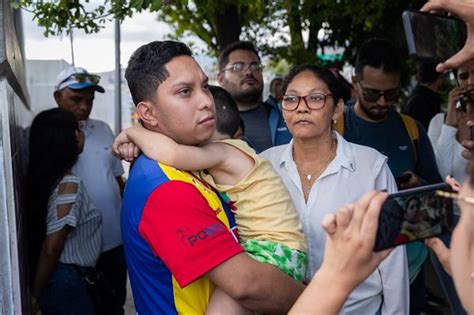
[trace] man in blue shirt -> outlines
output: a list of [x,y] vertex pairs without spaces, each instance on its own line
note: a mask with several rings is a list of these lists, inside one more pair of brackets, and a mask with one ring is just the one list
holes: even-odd
[[278,105],[267,102],[262,102],[263,80],[262,72],[263,66],[255,46],[249,42],[239,41],[231,44],[224,49],[219,57],[219,71],[217,77],[219,84],[230,93],[237,103],[241,117],[244,121],[245,129],[244,136],[246,141],[259,153],[273,146],[288,143],[292,137],[287,128]]
[[[388,41],[379,39],[371,39],[363,43],[359,50],[355,65],[355,74],[353,82],[357,95],[357,99],[354,107],[347,107],[344,114],[344,137],[351,142],[368,146],[376,149],[388,157],[388,164],[395,177],[405,173],[410,175],[407,181],[398,186],[404,189],[443,181],[438,172],[434,154],[431,144],[424,128],[420,123],[416,122],[419,137],[417,141],[412,141],[401,116],[393,106],[399,97],[400,91],[401,58],[399,54],[400,49]],[[424,305],[424,279],[422,271],[422,266],[428,254],[426,247],[420,242],[407,244],[408,259],[410,278],[410,314],[419,314]]]

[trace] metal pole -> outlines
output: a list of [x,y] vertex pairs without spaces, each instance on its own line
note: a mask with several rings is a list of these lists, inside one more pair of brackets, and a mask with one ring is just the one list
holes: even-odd
[[69,35],[70,41],[71,56],[72,60],[72,66],[75,66],[74,48],[73,41],[73,30],[71,26],[70,31],[70,37]]
[[121,103],[122,105],[121,84],[121,75],[120,52],[120,45],[121,41],[120,34],[120,21],[117,17],[115,20],[115,77],[114,84],[115,98],[114,96],[115,104],[115,133],[117,134],[121,131],[122,127],[122,108]]

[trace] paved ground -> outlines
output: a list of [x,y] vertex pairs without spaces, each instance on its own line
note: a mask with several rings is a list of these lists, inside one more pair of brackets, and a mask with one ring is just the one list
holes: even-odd
[[124,309],[125,309],[125,315],[132,315],[136,314],[134,306],[134,303],[129,281],[127,281],[127,297]]

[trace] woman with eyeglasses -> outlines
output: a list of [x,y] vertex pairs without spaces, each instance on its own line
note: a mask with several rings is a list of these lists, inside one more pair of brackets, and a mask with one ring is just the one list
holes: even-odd
[[87,290],[87,284],[82,272],[92,271],[100,254],[101,248],[101,236],[100,229],[102,220],[101,213],[91,202],[79,178],[70,172],[84,146],[84,136],[73,113],[61,108],[55,108],[38,113],[31,126],[29,144],[29,161],[26,188],[26,202],[27,208],[26,217],[28,237],[29,267],[31,274],[31,294],[35,315],[40,309],[43,314],[95,314],[94,306]]
[[[282,112],[289,130],[293,136],[293,140],[288,144],[272,148],[262,153],[272,164],[275,169],[281,176],[298,211],[308,243],[308,251],[310,258],[309,277],[313,276],[321,266],[323,260],[326,238],[321,222],[326,215],[346,204],[355,202],[368,190],[384,190],[390,192],[396,191],[396,184],[387,164],[387,158],[373,149],[348,142],[336,132],[332,130],[332,126],[343,111],[344,104],[339,95],[337,82],[333,75],[328,71],[313,65],[302,65],[292,69],[283,82]],[[408,314],[408,272],[404,247],[398,247],[388,257],[349,297],[342,310],[342,314]],[[333,281],[339,281],[336,276]]]

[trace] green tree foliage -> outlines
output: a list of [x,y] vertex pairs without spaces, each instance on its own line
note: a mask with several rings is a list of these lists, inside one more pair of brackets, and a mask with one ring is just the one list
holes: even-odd
[[343,60],[332,62],[337,66],[346,60],[352,61],[356,50],[363,40],[372,37],[383,37],[400,44],[404,48],[404,36],[401,20],[402,10],[419,8],[426,0],[252,0],[130,0],[106,0],[92,8],[88,1],[70,0],[50,1],[23,0],[14,2],[15,5],[32,11],[38,24],[44,27],[46,36],[68,32],[73,28],[81,28],[87,33],[98,32],[106,19],[117,17],[121,20],[143,10],[159,13],[160,19],[170,24],[174,31],[173,38],[182,38],[188,35],[195,35],[208,45],[208,53],[215,56],[229,43],[239,39],[254,41],[261,52],[274,60],[286,59],[290,64],[309,62],[323,62],[315,55],[332,53],[335,48],[344,54]]

